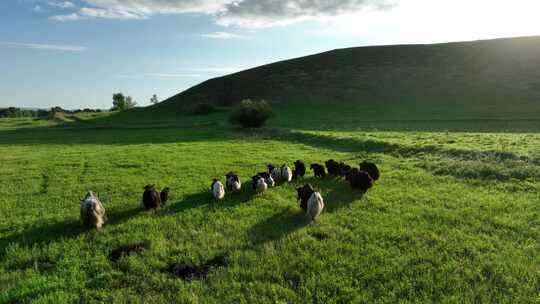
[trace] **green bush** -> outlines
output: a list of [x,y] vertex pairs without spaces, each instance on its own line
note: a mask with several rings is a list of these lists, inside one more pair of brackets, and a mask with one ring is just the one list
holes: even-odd
[[133,100],[134,99],[130,96],[125,96],[121,93],[117,93],[113,94],[113,106],[110,111],[125,111],[134,108],[137,104],[137,102]]
[[37,111],[29,110],[22,109],[13,107],[8,107],[10,108],[4,108],[0,109],[0,118],[10,118],[29,117],[36,117],[37,115]]
[[208,115],[217,111],[217,110],[214,105],[213,105],[209,103],[199,103],[195,105],[194,105],[191,111],[192,114],[195,115]]
[[230,117],[230,121],[232,124],[239,125],[245,128],[258,128],[262,127],[273,114],[272,110],[270,106],[267,102],[263,100],[259,101],[248,99],[241,102],[237,109],[236,108]]

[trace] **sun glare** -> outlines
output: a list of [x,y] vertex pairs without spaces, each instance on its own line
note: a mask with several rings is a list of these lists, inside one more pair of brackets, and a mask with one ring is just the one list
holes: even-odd
[[334,35],[351,35],[364,37],[369,37],[369,41],[377,41],[379,37],[384,37],[385,42],[398,43],[427,43],[449,41],[471,40],[504,37],[536,35],[540,35],[540,19],[537,15],[540,10],[540,1],[529,0],[501,1],[475,0],[436,1],[426,0],[405,0],[397,2],[397,6],[390,10],[382,11],[367,11],[357,14],[345,16],[336,20],[328,21],[331,25],[326,33]]

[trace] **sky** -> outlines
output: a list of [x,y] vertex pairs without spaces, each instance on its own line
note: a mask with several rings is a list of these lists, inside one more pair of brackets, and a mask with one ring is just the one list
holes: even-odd
[[45,108],[59,106],[69,109],[86,108],[109,108],[112,103],[112,93],[119,92],[132,96],[141,106],[148,105],[153,93],[163,100],[205,80],[264,64],[339,48],[372,45],[450,42],[520,36],[540,35],[540,0],[250,0],[0,0],[0,107],[12,106]]

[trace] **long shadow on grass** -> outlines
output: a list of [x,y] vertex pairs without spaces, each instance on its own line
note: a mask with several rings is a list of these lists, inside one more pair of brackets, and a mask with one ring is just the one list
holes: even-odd
[[347,181],[340,179],[335,179],[329,180],[328,178],[325,180],[323,180],[318,183],[318,187],[323,194],[325,203],[325,208],[324,212],[331,213],[338,212],[340,209],[348,207],[352,204],[359,201],[363,199],[363,195],[360,191],[352,190]]
[[310,224],[310,221],[306,215],[300,210],[288,208],[277,213],[263,221],[256,224],[249,229],[248,236],[253,245],[257,246],[269,242],[277,241],[298,230]]
[[[309,225],[311,221],[308,217],[299,207],[296,201],[294,205],[277,213],[263,221],[256,224],[249,229],[248,236],[254,246],[256,246],[279,240]],[[322,217],[324,217],[324,213],[331,213],[336,212],[341,208],[347,207],[355,201],[363,197],[357,192],[353,192],[348,185],[341,179],[328,177],[324,179],[306,178],[295,182],[295,187],[300,187],[304,184],[310,183],[315,190],[323,193],[325,204],[325,208]]]
[[170,214],[181,213],[191,209],[205,206],[213,210],[228,208],[234,208],[239,205],[246,203],[252,200],[255,194],[250,187],[249,189],[247,183],[241,192],[227,193],[224,200],[216,202],[210,191],[205,191],[186,195],[181,201],[169,204],[163,211],[163,214]]
[[11,130],[0,130],[0,145],[5,144],[13,145],[20,144],[28,145],[35,144],[43,145],[47,144],[58,145],[118,145],[141,144],[154,144],[188,142],[203,142],[220,141],[224,140],[222,132],[216,131],[216,128],[205,125],[195,125],[191,126],[174,126],[161,128],[156,126],[149,126],[145,128],[137,129],[108,128],[82,129],[68,129],[47,127],[23,129]]
[[290,131],[275,131],[267,133],[270,138],[308,145],[317,148],[323,148],[336,151],[352,153],[383,153],[399,157],[412,157],[435,156],[449,164],[442,167],[453,167],[453,170],[440,170],[441,165],[430,165],[430,161],[421,167],[424,169],[429,170],[435,174],[451,175],[460,178],[468,178],[505,181],[512,179],[522,180],[533,179],[540,179],[540,159],[517,155],[511,152],[499,151],[480,151],[442,148],[435,146],[406,146],[368,139],[350,138],[338,138],[329,136]]
[[[51,243],[63,239],[72,239],[90,231],[91,229],[83,227],[78,219],[70,219],[49,224],[46,223],[23,231],[15,233],[6,237],[0,238],[0,257],[4,256],[9,244],[18,244],[22,246],[31,246]],[[113,211],[107,213],[108,220],[103,229],[107,229],[107,226],[116,225],[120,224],[134,217],[142,212],[142,208],[138,207],[115,212]]]
[[517,155],[511,152],[499,151],[481,151],[441,148],[437,146],[407,146],[368,139],[348,138],[342,138],[292,131],[274,131],[268,135],[278,138],[281,138],[288,141],[295,142],[319,148],[324,148],[336,151],[353,153],[356,152],[382,153],[392,154],[398,156],[407,157],[424,154],[431,154],[466,160],[477,159],[483,159],[495,161],[513,161],[534,162],[540,164],[540,159],[534,159],[524,156]]

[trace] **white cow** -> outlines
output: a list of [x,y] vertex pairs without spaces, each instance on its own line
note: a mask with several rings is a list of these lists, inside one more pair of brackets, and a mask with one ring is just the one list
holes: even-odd
[[314,192],[310,197],[307,203],[307,215],[314,221],[322,212],[324,208],[324,202],[322,197],[320,193],[318,192]]
[[81,202],[80,215],[81,221],[84,226],[93,228],[100,229],[107,220],[105,213],[105,209],[102,204],[98,196],[93,191],[89,191]]
[[260,177],[261,178],[256,179],[256,182],[254,179],[255,184],[254,187],[257,194],[261,194],[265,192],[268,188],[268,186],[264,178]]
[[214,198],[219,201],[220,200],[222,200],[225,196],[225,192],[224,187],[222,183],[216,179],[214,179],[211,187]]
[[281,168],[281,180],[284,182],[291,182],[293,176],[291,168],[284,164]]

